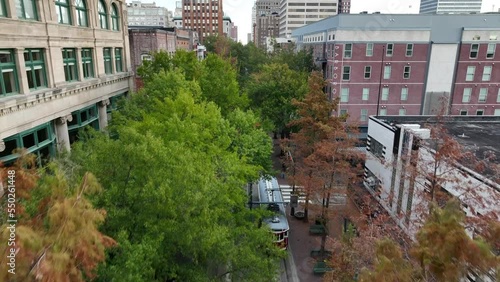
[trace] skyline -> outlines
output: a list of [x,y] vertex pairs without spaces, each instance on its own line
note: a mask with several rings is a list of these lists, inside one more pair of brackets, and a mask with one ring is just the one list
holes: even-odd
[[[419,0],[363,0],[351,0],[351,13],[356,14],[363,11],[366,11],[370,13],[378,11],[382,13],[407,14],[416,14],[419,12],[420,2]],[[255,1],[247,0],[223,0],[223,8],[226,15],[230,17],[232,22],[238,27],[238,40],[243,44],[247,44],[247,34],[251,32],[252,10]],[[483,0],[482,5],[481,12],[485,12],[498,11],[500,4],[497,3],[498,0]],[[142,2],[156,2],[157,5],[165,7],[170,11],[175,12],[175,0],[148,0]],[[127,4],[132,2],[127,0]]]

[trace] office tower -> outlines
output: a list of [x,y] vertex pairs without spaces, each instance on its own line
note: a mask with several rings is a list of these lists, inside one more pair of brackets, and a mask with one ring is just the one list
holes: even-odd
[[420,9],[419,13],[424,14],[446,14],[475,13],[480,13],[482,4],[482,0],[421,0]]

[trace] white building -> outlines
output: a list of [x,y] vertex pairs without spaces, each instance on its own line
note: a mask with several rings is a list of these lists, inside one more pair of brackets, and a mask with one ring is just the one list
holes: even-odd
[[[490,172],[481,174],[467,167],[465,163],[451,163],[447,162],[439,166],[434,166],[434,144],[430,137],[430,130],[427,126],[436,120],[429,116],[385,116],[377,117],[373,116],[369,118],[368,129],[367,156],[365,166],[365,175],[364,184],[367,189],[389,213],[408,236],[413,237],[422,223],[422,217],[423,207],[427,206],[432,179],[431,175],[439,175],[442,180],[438,184],[441,194],[458,197],[467,216],[482,216],[491,215],[500,221],[500,183],[490,180]],[[444,123],[444,127],[452,137],[460,143],[465,150],[473,150],[480,158],[486,151],[493,151],[498,155],[500,151],[500,139],[498,135],[500,128],[500,117],[454,116],[449,116]]]
[[420,9],[420,14],[442,14],[446,13],[450,14],[471,13],[480,13],[482,4],[482,0],[421,0]]
[[172,12],[163,7],[158,7],[155,2],[151,3],[144,3],[140,1],[133,1],[127,6],[128,16],[128,26],[142,26],[173,27],[173,19]]

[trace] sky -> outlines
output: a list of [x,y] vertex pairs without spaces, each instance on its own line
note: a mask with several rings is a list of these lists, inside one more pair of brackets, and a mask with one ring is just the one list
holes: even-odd
[[[351,13],[358,13],[362,11],[372,12],[379,11],[382,13],[418,13],[420,4],[420,0],[351,0]],[[254,0],[223,0],[223,7],[225,14],[229,16],[234,24],[238,27],[238,39],[245,45],[247,41],[247,34],[251,32],[252,9]],[[497,0],[482,0],[482,12],[498,11],[500,7],[500,2]],[[175,11],[175,4],[176,0],[143,0],[143,2],[156,2],[157,5],[165,7],[171,11]],[[493,9],[493,4],[496,7]],[[131,2],[130,0],[126,2]]]

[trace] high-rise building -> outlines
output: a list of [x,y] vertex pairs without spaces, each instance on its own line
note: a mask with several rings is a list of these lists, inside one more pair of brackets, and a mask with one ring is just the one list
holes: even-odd
[[22,1],[0,1],[0,93],[0,162],[9,165],[19,156],[12,151],[17,148],[26,148],[28,152],[35,154],[39,164],[43,164],[47,157],[54,156],[58,150],[70,150],[70,144],[79,138],[80,129],[90,126],[98,130],[106,127],[112,109],[116,107],[117,98],[126,95],[132,85],[127,27],[123,25],[122,15],[126,12],[125,0],[76,1],[76,5],[69,1],[46,1],[24,0]]
[[480,13],[482,4],[482,0],[421,0],[420,9],[420,14],[442,14],[449,13],[447,14],[472,13]]
[[255,45],[265,49],[266,43],[266,38],[275,38],[279,37],[279,0],[257,0],[255,3],[255,17],[256,21],[255,30]]
[[173,26],[172,16],[172,12],[163,7],[158,7],[155,2],[151,3],[144,3],[140,1],[133,1],[127,6],[128,16],[128,26],[147,26],[164,27],[168,27]]
[[223,35],[223,1],[221,0],[202,1],[196,0],[183,0],[183,9],[182,11],[183,27],[193,30],[197,32],[201,42],[206,37],[212,35]]
[[350,13],[350,0],[312,0],[308,1],[300,0],[280,0],[279,5],[279,36],[282,37],[289,38],[292,31],[305,25],[310,24],[331,16],[342,13]]

